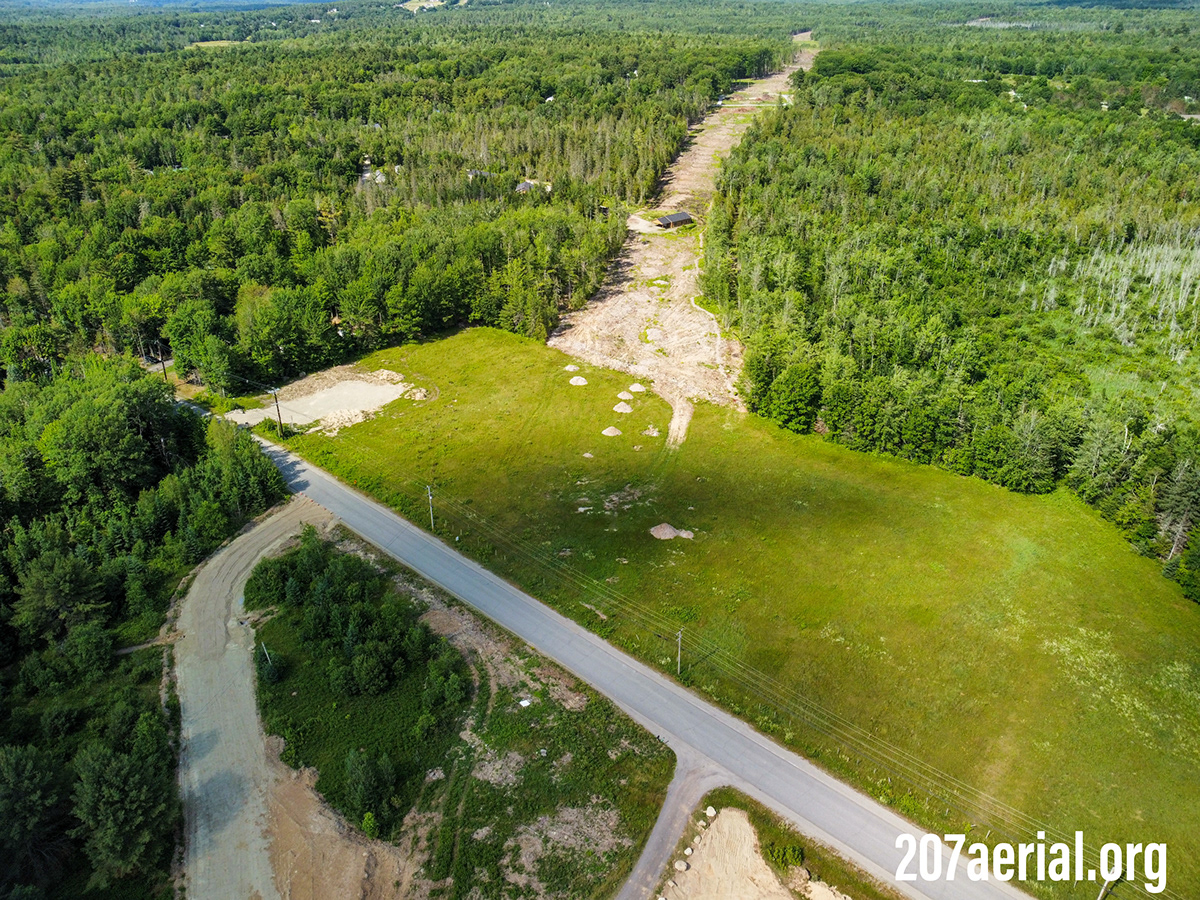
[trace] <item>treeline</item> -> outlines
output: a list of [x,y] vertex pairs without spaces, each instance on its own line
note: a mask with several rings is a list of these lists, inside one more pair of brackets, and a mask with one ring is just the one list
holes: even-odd
[[[318,786],[333,805],[372,837],[392,835],[408,811],[407,801],[425,778],[425,758],[418,748],[434,737],[441,737],[457,719],[472,695],[471,679],[461,656],[443,638],[436,638],[421,620],[416,605],[396,593],[387,574],[358,555],[341,552],[307,525],[297,546],[279,557],[260,562],[244,588],[247,608],[275,607],[283,612],[282,620],[263,630],[256,657],[265,726],[286,739],[283,759],[293,765],[310,764],[326,743],[314,732],[325,724],[297,720],[281,710],[281,698],[295,691],[306,691],[305,707],[323,709],[329,705],[312,702],[309,669],[319,669],[320,691],[337,703],[357,696],[378,698],[390,693],[400,701],[387,709],[390,746],[348,750],[341,768],[324,767]],[[272,651],[264,641],[281,631],[283,644]]]
[[[980,477],[1018,491],[1044,492],[1066,483],[1120,527],[1142,552],[1159,557],[1191,598],[1200,600],[1200,436],[1195,412],[1196,344],[1200,329],[1200,194],[1200,127],[1170,112],[1159,77],[1145,83],[1137,66],[1102,84],[1051,64],[1052,78],[995,69],[987,61],[1010,55],[1076,55],[1095,35],[1057,35],[1053,44],[1026,35],[962,29],[946,47],[914,38],[913,47],[849,45],[821,53],[811,74],[799,76],[794,106],[766,115],[730,158],[709,221],[704,290],[721,315],[747,342],[744,392],[751,407],[796,431],[815,431],[856,449],[880,451]],[[1195,42],[1180,51],[1179,71],[1196,72]]]
[[0,666],[0,897],[72,896],[119,881],[134,896],[162,893],[179,813],[175,776],[175,724],[166,718],[160,698],[162,651],[155,648],[117,657],[115,648],[154,636],[181,576],[242,524],[284,495],[281,476],[248,435],[218,421],[207,423],[174,403],[170,388],[129,361],[91,356],[74,361],[46,381],[8,382],[0,398]]
[[720,41],[694,36],[415,26],[294,42],[162,54],[38,70],[0,85],[0,234],[0,284],[4,289],[0,351],[12,377],[41,377],[72,353],[94,349],[177,356],[182,377],[196,369],[211,386],[229,390],[246,378],[270,382],[391,341],[413,339],[466,323],[492,324],[537,337],[551,330],[560,310],[581,305],[598,284],[624,233],[620,202],[647,198],[693,122],[733,80],[763,74],[783,53],[781,41],[741,38]]

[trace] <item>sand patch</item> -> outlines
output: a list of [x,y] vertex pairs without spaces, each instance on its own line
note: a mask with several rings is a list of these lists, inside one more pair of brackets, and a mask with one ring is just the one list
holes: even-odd
[[636,214],[630,214],[627,218],[626,226],[628,230],[636,233],[650,235],[658,235],[662,233],[662,228],[658,226],[655,222],[650,221]]
[[625,414],[632,413],[633,409],[628,403],[623,401],[614,406],[613,411],[619,413]]
[[[404,381],[399,373],[385,369],[368,372],[353,366],[339,366],[301,379],[286,386],[278,391],[279,406],[278,415],[288,425],[318,424],[316,428],[334,436],[341,429],[369,419],[381,408],[405,396],[415,400],[427,399],[426,391]],[[275,401],[268,395],[262,398],[264,406],[257,409],[233,411],[225,416],[234,423],[252,426],[267,418],[276,418]]]
[[669,540],[677,537],[690,540],[694,538],[694,533],[689,530],[683,530],[677,529],[668,523],[662,523],[650,529],[650,533],[657,539],[662,540]]
[[587,381],[584,377],[580,376],[575,376],[570,379],[570,384],[576,386],[583,386],[587,385]]
[[755,831],[744,811],[727,807],[721,811],[695,845],[693,854],[686,858],[686,871],[672,866],[673,884],[669,883],[662,895],[669,900],[684,900],[688,898],[737,898],[741,900],[793,900],[794,895],[780,883],[779,879],[762,858]]
[[622,433],[618,428],[611,426],[601,431],[602,435],[610,437],[620,436]]
[[822,881],[805,881],[798,889],[800,893],[811,900],[852,900],[852,898]]
[[374,900],[406,893],[422,859],[399,847],[380,841],[372,841],[348,825],[315,791],[316,771],[312,769],[292,770],[277,758],[284,742],[276,737],[268,737],[267,755],[274,782],[269,794],[268,827],[271,837],[270,852],[276,885],[281,896],[290,900],[320,900],[327,897],[358,897]]

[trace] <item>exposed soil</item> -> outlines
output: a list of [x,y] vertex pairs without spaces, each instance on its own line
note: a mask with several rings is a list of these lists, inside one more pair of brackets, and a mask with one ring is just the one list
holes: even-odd
[[687,845],[677,849],[666,869],[666,884],[660,896],[665,900],[705,900],[716,897],[734,897],[749,900],[854,900],[833,886],[812,878],[806,867],[790,866],[783,880],[767,865],[762,855],[756,832],[746,813],[738,808],[726,808],[718,812],[711,806],[699,812],[694,826],[686,828]]
[[414,857],[403,848],[378,841],[372,841],[348,826],[342,817],[326,805],[314,788],[318,773],[314,769],[293,770],[278,759],[284,743],[279,738],[270,737],[267,744],[269,766],[272,777],[267,824],[270,841],[270,858],[281,900],[323,900],[327,898],[360,898],[364,900],[381,900],[404,895],[414,876]]
[[[369,371],[354,365],[343,365],[298,379],[278,391],[279,408],[278,415],[284,422],[294,425],[320,423],[316,426],[327,434],[336,435],[340,429],[364,421],[385,405],[403,397],[418,400],[427,399],[426,390],[406,382],[399,373],[384,369]],[[230,412],[226,418],[239,424],[253,425],[277,415],[274,400],[270,395],[264,395],[262,408]]]
[[[604,284],[585,309],[566,315],[548,345],[596,365],[626,371],[652,382],[653,390],[672,405],[673,413],[666,446],[677,447],[684,441],[695,399],[743,409],[735,387],[742,363],[741,344],[722,335],[714,316],[696,305],[701,237],[692,229],[666,233],[652,222],[649,212],[629,217],[630,233]],[[719,163],[740,140],[758,106],[773,105],[788,91],[787,78],[798,68],[811,68],[814,52],[806,49],[799,52],[795,64],[776,74],[745,86],[692,130],[685,149],[668,169],[656,208],[669,211],[684,210],[699,218],[706,213],[713,193]],[[798,42],[812,37],[806,33],[795,36]]]
[[[795,895],[783,885],[762,857],[755,831],[744,811],[726,807],[718,813],[711,823],[694,841],[691,856],[678,856],[671,867],[672,876],[663,893],[666,900],[685,900],[689,898],[734,897],[744,900],[794,900]],[[678,871],[680,861],[687,866],[686,870]]]

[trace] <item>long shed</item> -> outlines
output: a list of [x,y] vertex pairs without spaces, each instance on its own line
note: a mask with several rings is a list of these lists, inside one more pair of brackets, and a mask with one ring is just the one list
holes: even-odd
[[673,228],[692,223],[693,219],[689,213],[685,212],[675,212],[663,216],[657,219],[655,223],[664,228]]

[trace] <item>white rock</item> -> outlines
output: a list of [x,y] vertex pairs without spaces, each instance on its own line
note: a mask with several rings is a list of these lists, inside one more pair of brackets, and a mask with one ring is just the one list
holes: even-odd
[[634,399],[633,394],[626,391],[623,391],[618,394],[619,399],[628,401]]
[[579,371],[579,366],[573,364],[569,364],[564,367],[566,371],[570,372],[574,372]]
[[570,384],[576,386],[583,386],[588,384],[587,380],[581,376],[575,376],[570,379]]
[[639,383],[635,383],[629,386],[629,390],[634,393],[647,391],[645,387]]
[[714,807],[708,806],[705,811],[708,818],[712,818],[716,816],[717,812]]
[[685,856],[691,856],[693,852],[692,848],[689,847],[685,849]]
[[611,426],[602,431],[602,435],[610,437],[619,436],[623,433],[615,427]]
[[688,870],[689,866],[687,862],[683,860],[677,860],[674,864],[674,868],[678,871],[682,872]]
[[612,408],[616,412],[625,414],[630,413],[634,410],[632,408],[627,402],[621,402]]
[[592,453],[590,452],[585,452],[583,455],[584,458],[590,459],[594,458]]

